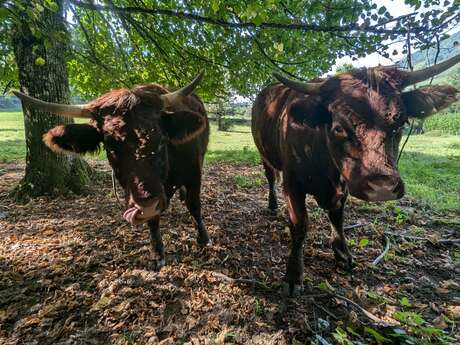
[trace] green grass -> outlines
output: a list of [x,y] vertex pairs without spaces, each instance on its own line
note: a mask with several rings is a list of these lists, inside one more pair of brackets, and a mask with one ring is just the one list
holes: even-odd
[[230,132],[217,131],[217,126],[211,124],[211,137],[207,155],[206,158],[207,162],[221,161],[242,162],[253,164],[257,164],[260,162],[259,155],[254,144],[249,126],[235,125]]
[[[407,189],[409,194],[439,210],[460,210],[460,136],[444,134],[435,131],[422,135],[415,135],[410,138],[400,162],[400,169],[406,183]],[[212,125],[209,149],[206,158],[208,163],[219,161],[242,162],[249,164],[258,164],[260,160],[248,126],[234,126],[231,132],[220,132]],[[23,121],[21,112],[6,112],[0,114],[0,162],[9,162],[23,160],[25,155]],[[256,184],[260,181],[250,181],[235,172],[235,184],[243,186]],[[101,153],[97,158],[104,158],[105,154]]]
[[439,131],[440,133],[449,134],[460,135],[460,113],[456,113],[452,112],[446,114],[442,113],[435,116],[430,117],[424,122],[424,127],[426,131]]
[[435,208],[447,210],[460,210],[460,136],[449,135],[443,134],[429,133],[422,135],[412,136],[409,140],[400,162],[400,167],[401,173],[405,181],[409,194],[426,202]]
[[0,162],[9,162],[25,159],[24,130],[24,126],[22,112],[0,112]]

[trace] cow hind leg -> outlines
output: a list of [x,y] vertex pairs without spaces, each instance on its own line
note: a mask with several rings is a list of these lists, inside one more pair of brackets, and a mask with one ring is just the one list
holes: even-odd
[[275,188],[276,178],[276,173],[274,169],[270,166],[267,163],[263,162],[265,173],[269,186],[268,208],[273,211],[274,211],[278,208],[277,197]]
[[192,216],[194,220],[195,226],[198,232],[198,244],[203,247],[209,244],[209,235],[203,222],[201,212],[200,189],[200,184],[193,186],[187,186],[185,196],[185,203],[187,208]]
[[348,247],[345,236],[343,228],[343,215],[345,200],[343,200],[340,207],[336,209],[329,210],[328,215],[332,225],[337,235],[332,241],[331,243],[335,258],[337,263],[345,268],[346,270],[351,271],[354,266],[353,257]]
[[154,267],[154,269],[160,269],[165,263],[165,252],[159,225],[160,221],[160,217],[158,216],[148,221],[148,225],[150,230],[151,256],[152,260],[152,264]]

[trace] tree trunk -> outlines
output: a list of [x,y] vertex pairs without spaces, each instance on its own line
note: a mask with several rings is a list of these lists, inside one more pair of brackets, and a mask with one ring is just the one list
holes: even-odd
[[[59,10],[55,12],[45,9],[41,12],[40,17],[35,23],[31,23],[26,13],[21,13],[21,20],[16,23],[12,40],[16,62],[18,67],[21,90],[27,94],[46,101],[65,103],[69,103],[69,85],[66,64],[67,40],[63,16],[62,1],[56,1],[59,5]],[[56,155],[45,146],[42,141],[43,134],[56,125],[72,123],[73,120],[28,108],[23,106],[26,147],[26,164],[25,175],[13,193],[17,200],[23,201],[41,195],[57,195],[68,191],[81,192],[89,180],[92,169],[82,160],[75,156],[65,155]],[[42,34],[36,34],[36,27],[40,30]],[[33,35],[31,27],[36,24]]]

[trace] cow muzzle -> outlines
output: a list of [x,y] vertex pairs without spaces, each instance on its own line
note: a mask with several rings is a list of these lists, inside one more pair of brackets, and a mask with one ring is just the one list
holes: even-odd
[[126,221],[133,225],[138,225],[144,223],[153,218],[161,214],[163,210],[161,206],[160,199],[156,197],[153,202],[146,206],[141,206],[135,203],[134,203],[124,212],[123,217]]
[[365,191],[366,196],[368,201],[384,201],[400,199],[404,194],[404,184],[402,180],[399,176],[378,176],[371,179],[367,182],[368,187]]
[[350,188],[350,194],[363,200],[370,201],[386,201],[400,199],[405,193],[405,189],[404,184],[399,175],[391,176],[393,175],[383,175],[381,176],[375,176],[371,178],[364,179],[361,183],[356,184],[354,188]]

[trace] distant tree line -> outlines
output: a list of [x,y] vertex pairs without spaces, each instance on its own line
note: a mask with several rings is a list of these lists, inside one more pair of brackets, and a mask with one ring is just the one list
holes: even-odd
[[5,110],[17,110],[19,111],[21,107],[21,104],[18,98],[11,96],[0,96],[0,109]]

